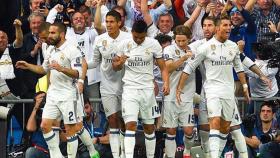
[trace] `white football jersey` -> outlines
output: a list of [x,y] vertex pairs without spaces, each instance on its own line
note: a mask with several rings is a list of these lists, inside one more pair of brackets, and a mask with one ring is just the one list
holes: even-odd
[[[184,68],[186,64],[186,60],[183,64],[171,73],[169,77],[170,90],[170,94],[164,97],[164,101],[176,101],[176,89],[181,75]],[[191,73],[189,76],[188,80],[185,83],[185,85],[182,91],[184,94],[181,95],[182,102],[192,102],[194,94],[196,89],[195,80],[195,73]],[[179,48],[176,43],[165,47],[165,48],[163,52],[165,60],[173,60],[173,62],[175,62],[185,55],[185,51]]]
[[153,79],[154,79],[153,72],[153,62],[154,58],[162,58],[162,49],[160,45],[156,40],[152,38],[146,37],[143,43],[139,44],[141,45],[136,44],[132,38],[124,41],[119,45],[117,55],[120,56],[123,54],[129,57],[126,61],[124,65],[124,75],[123,80],[124,84],[123,88],[140,89],[145,89],[149,88],[152,89],[154,88],[154,84]]
[[49,63],[56,61],[60,66],[77,70],[81,75],[82,71],[82,56],[80,50],[76,47],[72,45],[72,42],[66,41],[65,41],[63,45],[62,45],[58,48],[52,47],[51,49],[47,49],[47,57],[45,58],[42,66],[46,72],[50,71],[50,82],[49,87],[47,92],[47,96],[53,99],[58,101],[75,100],[77,99],[77,90],[75,84],[75,79],[68,76],[63,73],[53,69],[49,69]]
[[131,38],[131,34],[121,31],[120,32],[120,33],[116,39],[114,39],[109,36],[107,32],[101,35],[96,37],[93,48],[94,48],[93,59],[94,67],[99,64],[100,64],[101,81],[100,88],[100,92],[103,94],[116,94],[120,95],[122,92],[122,81],[123,71],[117,71],[117,72],[112,69],[112,60],[115,55],[116,55],[117,51],[117,46],[124,40]]
[[210,98],[217,97],[227,99],[234,99],[234,87],[233,70],[233,66],[237,73],[244,71],[241,62],[240,58],[239,51],[237,44],[227,39],[224,43],[219,42],[214,36],[213,38],[206,42],[206,43],[199,47],[195,58],[189,62],[187,67],[186,65],[184,72],[188,73],[195,70],[196,67],[202,62],[204,63],[206,71],[206,80],[204,83],[204,87],[206,94],[206,98]]
[[[89,28],[88,27],[86,28],[84,33],[80,34],[77,34],[75,33],[73,28],[71,27],[69,27],[67,28],[66,39],[71,41],[75,44],[79,44],[78,45],[83,53],[87,62],[89,62],[93,60],[93,46],[97,33],[95,29]],[[88,80],[88,84],[90,85],[100,81],[100,71],[98,66],[97,68],[93,69],[88,69],[87,74]]]

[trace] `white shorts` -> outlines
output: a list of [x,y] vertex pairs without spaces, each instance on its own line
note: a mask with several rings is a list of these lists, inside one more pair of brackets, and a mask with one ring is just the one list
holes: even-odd
[[234,126],[242,124],[242,119],[241,119],[237,105],[238,101],[237,103],[237,99],[236,101],[234,113],[231,124],[230,125],[231,127]]
[[208,115],[206,101],[205,95],[201,93],[201,101],[199,105],[199,110],[198,121],[199,119],[198,124],[200,125],[209,124]]
[[157,103],[155,97],[154,90],[152,89],[123,89],[122,100],[122,115],[125,123],[133,121],[137,122],[138,120],[138,116],[142,119],[145,124],[145,120],[152,120],[160,116],[160,111]]
[[45,106],[44,107],[43,111],[42,118],[47,119],[56,119],[60,117],[62,115],[64,122],[64,124],[73,124],[77,123],[78,119],[77,118],[77,102],[76,100],[58,101],[52,100],[47,97]]
[[236,103],[234,99],[230,99],[216,98],[207,98],[207,109],[209,118],[214,117],[221,117],[226,121],[232,121],[232,120],[234,113],[236,105]]
[[83,94],[81,93],[78,94],[77,107],[77,115],[76,113],[77,117],[77,121],[79,122],[82,122],[85,115],[84,108],[84,101]]
[[179,126],[184,127],[190,126],[194,126],[194,115],[193,102],[182,102],[179,106],[177,102],[178,101],[165,101],[164,104],[163,109],[162,122],[162,126],[166,128],[175,128]]
[[[199,114],[198,118],[199,118],[198,124],[201,125],[205,124],[209,124],[208,118],[208,114],[206,105],[206,101],[204,97],[203,99],[201,96],[201,102],[199,106]],[[242,120],[240,116],[239,111],[237,107],[237,104],[235,104],[236,106],[234,112],[234,113],[231,124],[230,125],[230,126],[234,126],[239,125],[242,123]]]
[[111,115],[121,111],[121,96],[112,94],[101,94],[101,98],[104,109],[106,116],[107,117]]

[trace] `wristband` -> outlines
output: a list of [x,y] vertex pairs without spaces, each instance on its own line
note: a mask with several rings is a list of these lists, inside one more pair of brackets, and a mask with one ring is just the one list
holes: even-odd
[[243,89],[248,89],[248,85],[246,84],[241,85],[243,86]]
[[82,83],[83,84],[84,84],[84,80],[82,79],[78,79],[78,82]]

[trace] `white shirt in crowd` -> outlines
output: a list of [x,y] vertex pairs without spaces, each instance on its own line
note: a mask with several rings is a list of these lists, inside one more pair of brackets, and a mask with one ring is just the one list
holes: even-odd
[[[176,88],[183,70],[186,64],[186,60],[184,63],[184,64],[179,67],[171,73],[169,78],[170,86],[170,94],[166,96],[165,95],[164,101],[176,101]],[[182,102],[189,102],[192,100],[195,93],[196,88],[195,81],[195,73],[191,73],[188,79],[185,83],[188,86],[184,86],[183,90],[181,91],[185,94],[181,94]],[[179,48],[176,43],[173,44],[166,47],[165,48],[163,52],[165,60],[173,60],[173,62],[175,62],[185,55],[185,51]]]
[[[88,27],[86,28],[84,33],[80,34],[75,33],[73,28],[69,27],[67,28],[66,39],[71,41],[75,44],[79,44],[78,45],[84,54],[86,61],[89,62],[93,60],[93,46],[96,36],[98,35],[95,29],[89,28]],[[99,67],[98,67],[94,69],[90,69],[87,71],[88,83],[90,85],[99,82],[101,80]]]
[[162,49],[160,45],[156,40],[152,38],[146,37],[144,41],[144,42],[139,45],[137,43],[136,44],[132,38],[124,41],[120,44],[118,48],[119,52],[116,54],[119,56],[123,55],[123,54],[129,57],[126,61],[124,65],[125,72],[124,75],[123,80],[124,84],[123,88],[138,89],[152,89],[154,88],[154,84],[153,79],[154,79],[153,70],[153,62],[154,58],[162,58]]
[[276,77],[275,77],[278,71],[278,68],[268,68],[268,61],[266,60],[262,60],[256,59],[254,63],[258,66],[265,76],[266,76],[270,79],[272,83],[272,86],[271,91],[269,88],[256,74],[246,69],[245,70],[246,73],[249,77],[249,81],[251,96],[253,97],[264,98],[268,98],[273,97],[277,94],[279,89],[278,88]]
[[76,100],[77,98],[77,90],[75,84],[75,79],[68,76],[61,72],[58,72],[57,70],[49,68],[49,63],[51,63],[54,61],[58,62],[59,65],[68,68],[74,69],[78,71],[80,76],[82,72],[82,55],[80,51],[77,47],[73,46],[72,42],[66,41],[58,48],[52,47],[52,49],[47,49],[46,57],[44,60],[43,65],[42,65],[45,71],[46,72],[50,71],[50,82],[49,87],[47,92],[47,96],[53,100],[61,101],[72,100]]
[[100,65],[101,80],[100,88],[100,92],[103,94],[114,94],[121,95],[122,91],[122,82],[121,80],[123,75],[123,71],[117,71],[117,72],[112,69],[112,60],[113,58],[116,54],[118,45],[124,40],[131,38],[131,34],[121,31],[120,32],[120,33],[116,39],[111,38],[108,34],[107,32],[101,35],[96,37],[93,48],[94,48],[93,56],[93,62],[88,64],[89,68],[91,68],[98,67],[96,66]]

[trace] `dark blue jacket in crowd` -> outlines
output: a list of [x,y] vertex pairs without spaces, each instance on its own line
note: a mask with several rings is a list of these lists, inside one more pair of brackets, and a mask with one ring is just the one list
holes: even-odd
[[[233,41],[233,42],[237,42],[240,40],[244,40],[245,42],[245,46],[244,51],[245,55],[254,61],[256,57],[255,53],[252,51],[251,44],[255,42],[256,42],[257,38],[256,33],[257,28],[252,17],[251,18],[250,13],[246,10],[244,9],[240,12],[244,19],[244,23],[242,25],[238,26],[234,26],[231,32],[229,39]],[[238,80],[237,75],[234,71],[234,79],[237,80]],[[232,8],[235,9],[237,8]]]

